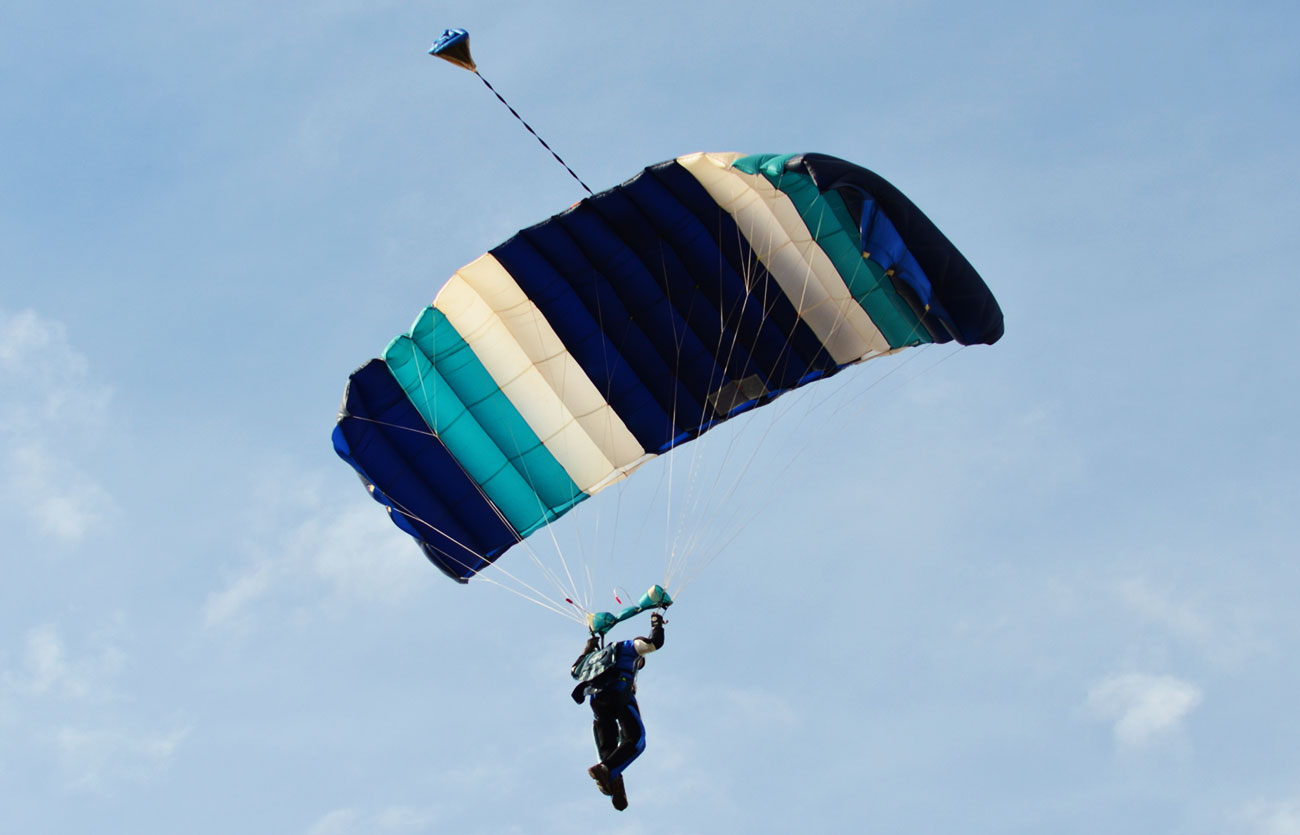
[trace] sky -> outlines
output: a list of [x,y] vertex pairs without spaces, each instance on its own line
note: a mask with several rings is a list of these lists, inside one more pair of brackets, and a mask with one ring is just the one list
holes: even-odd
[[[0,552],[0,831],[31,833],[659,833],[808,831],[1297,835],[1300,829],[1299,447],[1294,430],[1300,375],[1288,329],[1300,318],[1300,292],[1288,257],[1300,217],[1300,13],[1289,3],[1014,2],[580,3],[227,2],[199,7],[135,0],[104,6],[11,0],[0,36]],[[994,347],[937,346],[874,362],[782,399],[698,454],[654,465],[555,527],[614,576],[602,599],[655,582],[680,537],[712,537],[639,684],[648,750],[626,773],[631,809],[615,813],[583,772],[595,760],[587,709],[570,702],[568,668],[586,636],[582,628],[487,582],[458,587],[429,566],[332,452],[329,439],[346,376],[403,331],[458,266],[584,194],[474,77],[423,52],[447,26],[468,28],[480,70],[594,189],[609,188],[650,164],[694,151],[826,152],[872,168],[909,194],[978,268],[1006,312],[1006,337]]]

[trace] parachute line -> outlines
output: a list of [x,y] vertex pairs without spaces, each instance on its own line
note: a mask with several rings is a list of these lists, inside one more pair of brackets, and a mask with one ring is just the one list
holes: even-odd
[[594,194],[592,189],[588,187],[574,171],[519,114],[490,83],[481,73],[476,69],[472,70],[496,97],[510,112],[539,142],[555,159],[583,188],[590,195]]
[[489,576],[480,576],[480,580],[503,589],[543,608],[561,615],[567,619],[580,624],[585,624],[585,617],[574,612],[567,608],[556,605],[548,598],[538,599],[524,593],[508,585],[499,582]]
[[[482,568],[475,568],[476,563],[483,560],[483,556],[448,533],[412,512],[388,495],[392,508],[407,517],[426,526],[475,558],[475,564],[468,563],[444,551],[441,555],[469,572],[476,578],[485,580],[536,602],[517,590],[483,575],[487,568],[492,568],[547,601],[543,606],[568,617],[572,614],[558,605],[557,601],[509,572],[492,561]],[[569,577],[569,584],[567,588],[551,568],[541,560],[529,542],[525,539],[519,542],[534,564],[557,591],[561,599],[570,594],[576,595],[576,586],[568,569],[567,563],[564,564],[565,572]],[[503,524],[509,526],[509,522],[499,508],[492,502],[475,482],[481,496],[492,511]],[[436,432],[422,432],[416,429],[366,418],[357,419],[437,437]],[[557,552],[561,551],[557,541],[556,548]],[[420,378],[423,389],[423,374]],[[560,557],[563,563],[563,553]]]
[[[558,602],[525,581],[517,577],[493,561],[481,568],[477,568],[443,551],[443,556],[469,571],[473,572],[474,577],[502,588],[575,621],[583,622],[583,618],[560,606]],[[448,534],[394,502],[393,508],[403,515],[428,527],[474,556],[482,558],[476,551],[461,543]],[[540,600],[532,597],[485,574],[488,569],[492,569],[536,595]],[[559,586],[547,568],[539,562],[532,549],[525,546],[543,572]]]
[[[705,555],[675,590],[679,595],[748,525],[760,512],[761,506],[756,502],[732,502],[735,493],[745,481],[760,448],[784,414],[790,411],[798,400],[808,399],[826,401],[833,396],[828,388],[824,395],[803,394],[795,400],[786,400],[786,406],[778,408],[776,417],[770,416],[758,441],[752,445],[738,471],[724,487],[725,474],[733,468],[729,462],[740,445],[741,437],[751,421],[746,421],[736,431],[724,454],[723,462],[717,467],[710,496],[718,503],[709,513],[709,523],[718,521],[724,512],[732,513],[731,521],[724,525],[696,525],[694,534],[681,544],[681,535],[686,526],[683,519],[673,545],[667,586],[671,587],[686,566],[692,553],[702,546],[702,531],[718,527],[732,531]],[[838,308],[830,329],[832,333],[847,322],[848,304],[857,304],[853,299],[847,299]],[[777,474],[777,481],[787,472],[804,449],[810,445],[812,438],[805,438],[803,443],[788,459]],[[804,257],[804,271],[800,305],[805,301],[809,281],[814,275],[812,262]],[[691,508],[697,487],[697,470],[693,462],[691,481],[684,504]],[[764,286],[762,318],[767,321],[770,308]],[[812,232],[815,240],[820,234],[823,215]],[[903,342],[908,344],[919,325],[919,320]],[[693,451],[698,455],[702,450],[703,444],[698,442]],[[752,508],[749,513],[735,514],[742,507]],[[760,242],[766,248],[772,241]]]
[[434,438],[438,438],[437,434],[431,430],[417,428],[353,414],[347,414],[342,416],[344,418],[361,421],[394,429],[397,429]]
[[[668,508],[681,507],[671,539],[665,567],[665,587],[673,588],[679,576],[693,560],[695,553],[702,545],[703,531],[716,528],[713,524],[727,507],[750,464],[757,456],[759,450],[751,447],[740,475],[723,490],[718,489],[750,421],[746,419],[724,431],[731,436],[714,471],[713,488],[705,497],[699,491],[699,477],[708,452],[716,447],[720,440],[707,433],[698,435],[691,450],[688,467],[689,478],[685,487],[685,496],[679,500],[672,499],[671,475]],[[764,282],[762,296],[748,292],[742,296],[739,307],[731,310],[719,309],[720,321],[725,329],[729,317],[733,323],[731,340],[719,369],[725,378],[736,376],[732,369],[741,334],[740,324],[751,299],[759,299],[761,324],[769,320],[768,285]],[[742,280],[752,288],[757,270],[757,250],[747,246],[747,261],[743,266]],[[707,423],[709,404],[702,404],[698,424]],[[744,234],[736,227],[737,244],[744,243]],[[778,354],[778,362],[788,348],[784,346]],[[723,230],[719,225],[716,236],[721,239]],[[688,527],[695,531],[694,535],[686,536]],[[727,539],[734,539],[741,527]],[[718,552],[714,551],[705,564]]]

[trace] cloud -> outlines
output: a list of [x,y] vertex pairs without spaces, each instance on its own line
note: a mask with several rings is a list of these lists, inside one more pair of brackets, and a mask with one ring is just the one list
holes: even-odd
[[360,816],[355,810],[348,808],[331,811],[325,814],[312,825],[308,831],[310,835],[344,835],[357,831],[356,827]]
[[1132,578],[1119,583],[1116,592],[1119,600],[1128,611],[1195,649],[1216,664],[1234,666],[1267,648],[1267,644],[1251,626],[1251,613],[1248,607],[1228,605],[1222,599],[1226,591],[1218,590],[1217,594],[1200,594],[1201,601],[1180,599],[1167,592],[1154,587],[1143,578]]
[[1099,719],[1112,722],[1116,740],[1122,747],[1135,749],[1144,747],[1177,731],[1185,719],[1202,701],[1202,692],[1196,685],[1171,676],[1130,673],[1109,676],[1090,687],[1087,703],[1090,712]]
[[[203,607],[203,620],[209,628],[230,626],[250,617],[257,603],[299,594],[313,601],[311,607],[368,604],[389,606],[410,598],[431,575],[407,540],[389,521],[381,509],[358,492],[331,506],[320,500],[308,484],[297,495],[274,498],[275,522],[256,527],[262,540],[249,547],[254,557],[224,588],[209,595]],[[289,528],[275,526],[285,518],[299,520]],[[278,482],[303,484],[311,480],[299,478]]]
[[147,782],[167,768],[188,730],[132,732],[112,716],[114,707],[132,702],[115,689],[115,681],[125,666],[126,654],[114,644],[95,637],[83,651],[68,645],[55,624],[41,624],[25,632],[15,666],[0,675],[4,695],[12,701],[8,708],[21,723],[14,725],[20,735],[39,748],[50,752],[71,789],[109,795],[120,784]]
[[26,661],[29,674],[27,686],[33,693],[42,694],[51,690],[61,681],[75,681],[74,688],[77,692],[85,689],[74,680],[69,671],[62,642],[52,626],[44,626],[32,630],[27,634]]
[[270,587],[272,570],[269,564],[263,563],[253,567],[238,577],[223,591],[213,593],[208,596],[203,608],[204,621],[207,626],[212,627],[232,622],[251,604],[266,594]]
[[148,733],[134,734],[120,730],[81,730],[63,726],[54,735],[61,765],[73,788],[104,794],[123,783],[146,783],[167,769],[181,743],[188,734],[187,728],[166,733]]
[[65,543],[79,542],[92,527],[111,513],[113,503],[108,493],[81,470],[66,460],[53,455],[38,442],[11,447],[4,455],[7,463],[2,493],[14,500],[14,504],[24,508],[29,519],[43,533]]
[[428,570],[405,536],[401,535],[378,506],[359,494],[342,509],[332,509],[305,520],[293,532],[287,544],[287,550],[295,562],[308,568],[315,577],[330,587],[335,596],[383,604],[407,599],[413,591],[412,575],[426,576]]
[[6,671],[4,679],[11,689],[36,698],[58,698],[75,701],[103,698],[111,692],[109,681],[123,666],[125,656],[119,649],[111,645],[101,648],[99,652],[75,659],[71,659],[55,625],[42,625],[29,630],[25,636],[22,666],[19,672]]
[[0,415],[0,432],[15,433],[34,430],[49,422],[100,425],[105,420],[112,389],[90,379],[88,360],[68,343],[65,326],[59,322],[42,318],[31,309],[11,315],[0,308],[0,391],[4,396],[6,407]]
[[375,813],[367,815],[353,808],[341,808],[327,813],[315,822],[308,831],[309,835],[350,835],[362,833],[405,833],[429,831],[438,816],[432,809],[401,806],[392,806]]
[[382,831],[389,832],[414,832],[426,829],[434,822],[436,815],[432,809],[400,806],[392,806],[378,813],[375,817],[376,826]]
[[0,309],[0,398],[6,405],[0,412],[0,496],[21,512],[38,531],[66,544],[82,540],[90,530],[111,512],[113,504],[107,492],[75,462],[75,453],[61,450],[80,449],[106,425],[111,389],[91,379],[87,359],[69,345],[63,324],[42,318],[30,309],[13,315]]
[[1253,835],[1300,835],[1300,801],[1295,800],[1273,801],[1257,800],[1247,805],[1240,817],[1245,829]]
[[1143,579],[1135,578],[1120,583],[1119,596],[1128,607],[1143,618],[1160,625],[1177,635],[1199,642],[1205,641],[1210,634],[1209,623],[1188,603],[1175,602],[1166,595],[1152,588]]

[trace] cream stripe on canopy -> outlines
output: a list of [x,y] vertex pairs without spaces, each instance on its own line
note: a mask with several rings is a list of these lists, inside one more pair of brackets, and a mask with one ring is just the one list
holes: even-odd
[[526,295],[502,265],[489,252],[457,271],[435,298],[434,306],[443,312],[517,410],[581,490],[591,494],[620,479],[649,457],[568,351],[535,304]]
[[792,201],[761,174],[749,174],[732,168],[730,164],[743,155],[734,153],[698,153],[679,157],[676,161],[696,178],[716,202],[730,214],[760,261],[764,264],[798,312],[801,320],[812,329],[837,364],[849,363],[887,352],[891,346],[856,300],[828,256],[816,242]]

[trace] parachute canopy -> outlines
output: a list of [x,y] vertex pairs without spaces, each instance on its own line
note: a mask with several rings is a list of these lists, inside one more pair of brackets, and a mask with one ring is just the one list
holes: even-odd
[[1002,311],[981,278],[956,248],[907,197],[875,173],[831,156],[695,153],[647,168],[638,175],[516,235],[456,272],[406,332],[350,377],[333,436],[334,448],[436,566],[464,583],[518,542],[654,457],[798,386],[833,375],[847,366],[925,342],[994,343],[1003,333]]

